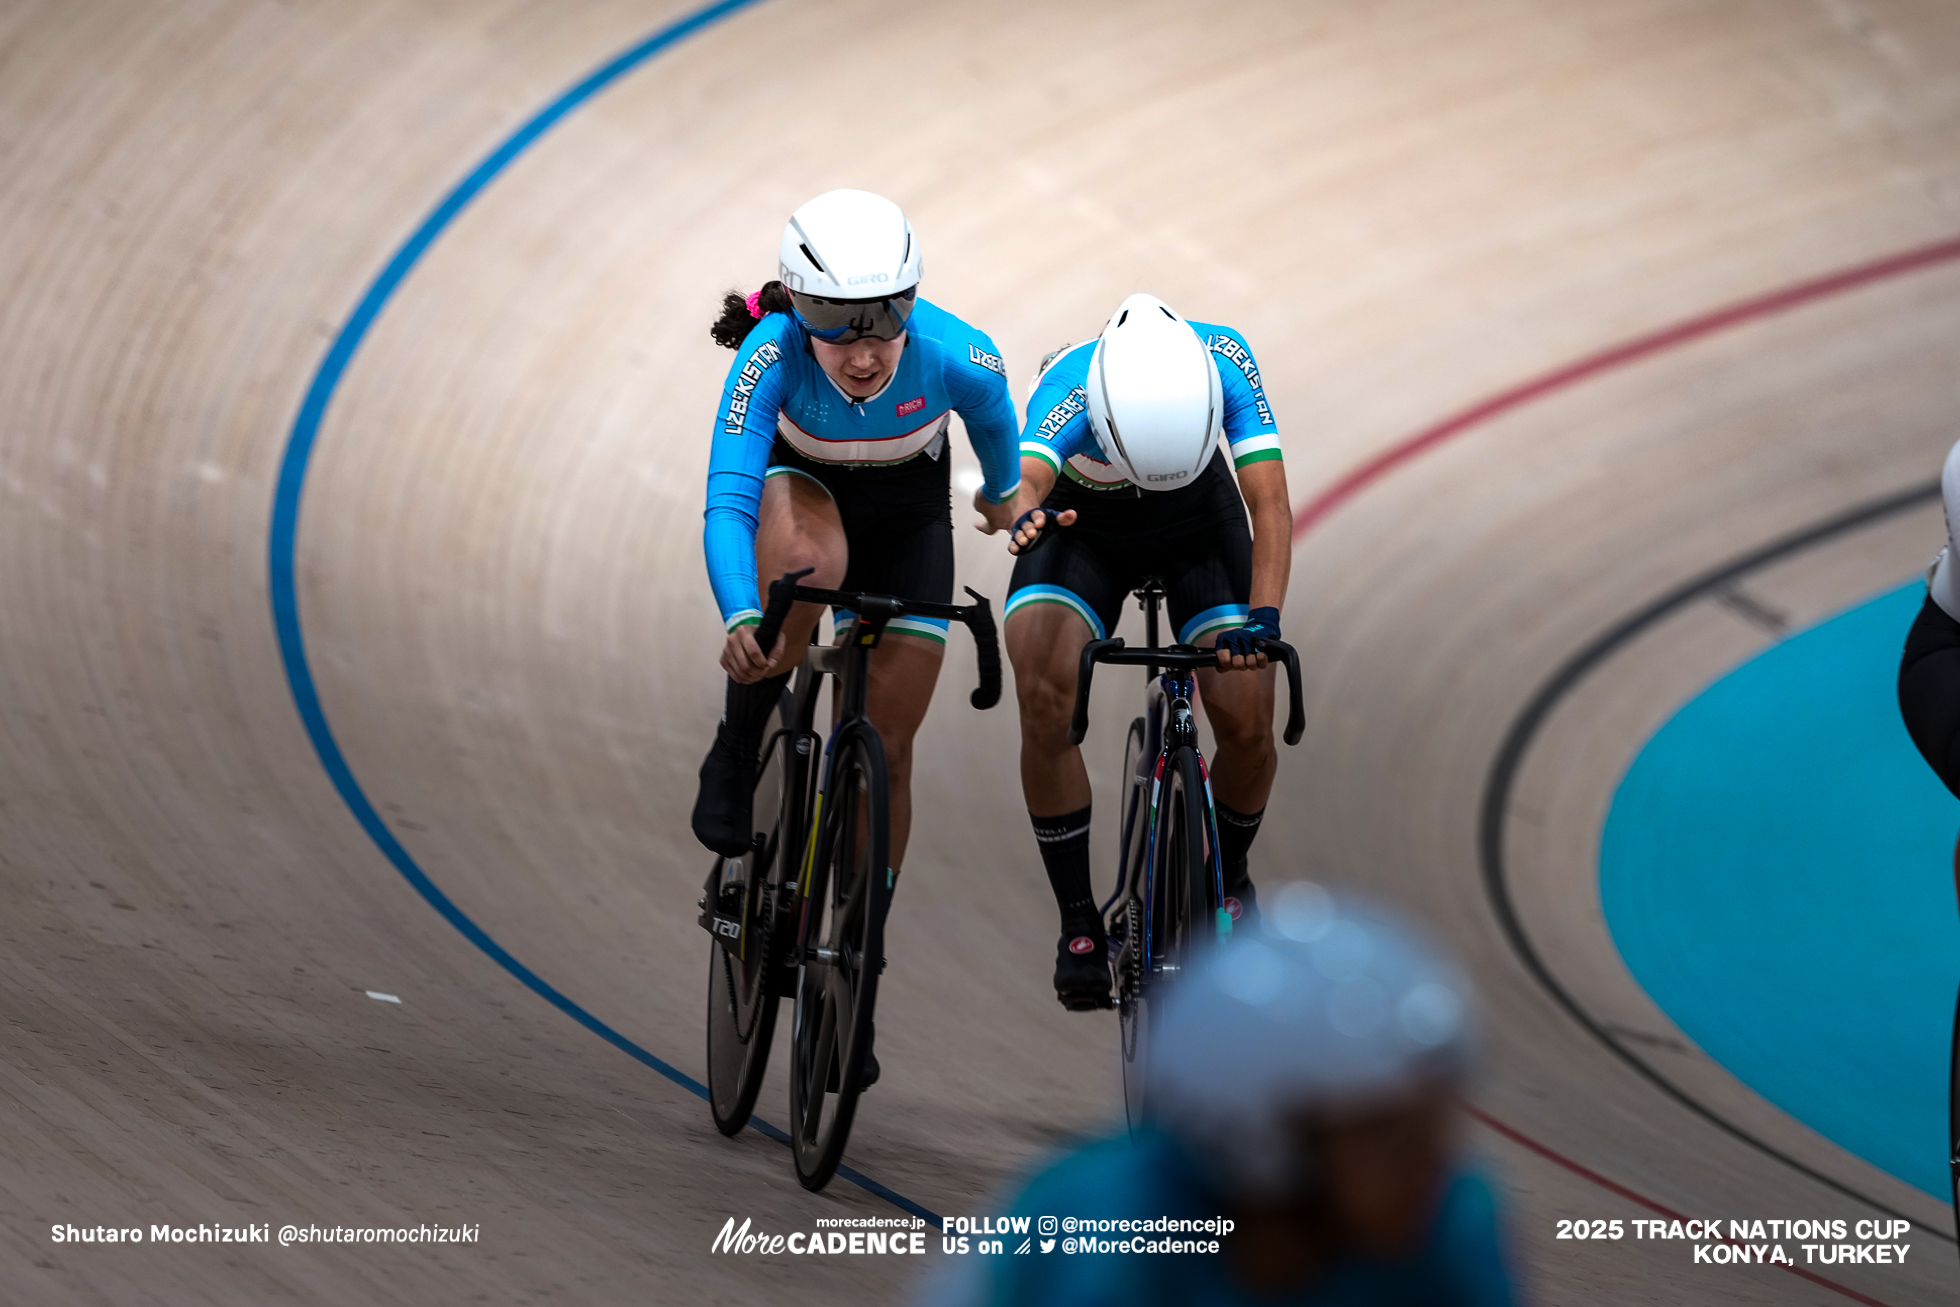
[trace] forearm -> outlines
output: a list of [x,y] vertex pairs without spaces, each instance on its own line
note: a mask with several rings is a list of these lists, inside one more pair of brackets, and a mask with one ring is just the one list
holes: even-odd
[[1014,510],[1016,516],[1040,506],[1052,490],[1057,479],[1057,474],[1054,466],[1042,458],[1024,454],[1020,460],[1020,488],[1015,497]]
[[1019,433],[1013,408],[1003,381],[994,392],[984,396],[967,396],[963,405],[957,398],[955,404],[966,427],[969,442],[981,466],[984,482],[979,492],[990,502],[998,504],[1010,501],[1019,490],[1017,461]]
[[1248,508],[1253,536],[1253,571],[1249,607],[1283,609],[1290,579],[1292,518],[1283,465],[1277,458],[1251,464],[1239,470],[1240,486]]
[[1249,603],[1250,608],[1270,607],[1282,610],[1290,581],[1291,549],[1291,518],[1283,510],[1254,516],[1253,572]]
[[758,620],[760,616],[755,554],[756,518],[728,505],[710,506],[704,522],[704,548],[711,587],[726,627]]

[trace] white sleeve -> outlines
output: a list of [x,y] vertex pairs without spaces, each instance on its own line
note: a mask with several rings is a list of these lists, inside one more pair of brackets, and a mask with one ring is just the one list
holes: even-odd
[[1929,593],[1934,602],[1950,617],[1960,620],[1960,575],[1956,575],[1955,555],[1960,553],[1960,548],[1956,548],[1955,533],[1960,526],[1960,443],[1956,443],[1947,456],[1942,475],[1942,487],[1948,538],[1946,546],[1936,560],[1929,576]]

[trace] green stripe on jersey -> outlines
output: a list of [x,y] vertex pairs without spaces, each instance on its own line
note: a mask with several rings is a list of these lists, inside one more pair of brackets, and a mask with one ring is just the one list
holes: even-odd
[[1020,446],[1020,454],[1025,457],[1035,457],[1044,461],[1059,472],[1062,466],[1060,461],[1053,452],[1045,445],[1038,442],[1029,442],[1023,441]]

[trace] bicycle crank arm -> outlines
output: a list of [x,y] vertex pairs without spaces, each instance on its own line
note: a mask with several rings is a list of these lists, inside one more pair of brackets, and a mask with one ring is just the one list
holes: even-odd
[[[856,970],[859,964],[854,960],[846,960],[844,951],[815,945],[805,951],[805,965],[822,966],[843,966],[851,970]],[[886,967],[886,959],[880,958],[878,970],[881,975]]]

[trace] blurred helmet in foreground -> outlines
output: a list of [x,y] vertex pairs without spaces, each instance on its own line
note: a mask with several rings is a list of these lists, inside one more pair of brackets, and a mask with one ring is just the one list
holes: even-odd
[[1271,894],[1259,928],[1214,954],[1167,999],[1148,1070],[1150,1115],[1225,1187],[1281,1196],[1299,1182],[1296,1122],[1304,1117],[1358,1115],[1395,1106],[1422,1091],[1459,1080],[1467,1067],[1472,999],[1466,981],[1454,966],[1391,916],[1308,882],[1294,882]]

